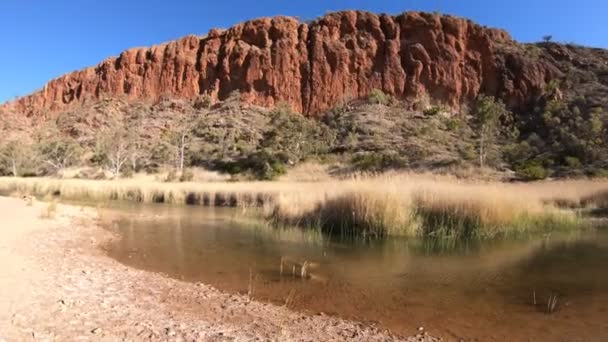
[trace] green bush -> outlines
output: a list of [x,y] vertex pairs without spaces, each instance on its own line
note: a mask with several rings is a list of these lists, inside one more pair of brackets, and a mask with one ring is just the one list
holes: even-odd
[[[513,166],[517,166],[524,161],[529,159],[533,157],[538,154],[538,149],[534,147],[527,141],[523,141],[519,143],[515,143],[508,145],[503,149],[503,153],[505,160]],[[534,139],[528,139],[533,142],[534,142]]]
[[382,90],[378,89],[373,89],[370,93],[368,99],[370,103],[374,104],[387,105],[389,104],[391,100],[389,95],[385,94]]
[[463,159],[467,161],[471,161],[477,159],[478,156],[476,151],[473,146],[469,145],[462,145],[464,146],[459,146],[458,150],[460,155]]
[[215,163],[214,169],[223,173],[226,173],[232,175],[236,175],[242,172],[243,172],[242,165],[237,161],[219,161]]
[[287,156],[279,153],[275,154],[263,150],[256,152],[238,160],[230,161],[224,161],[216,163],[215,168],[216,170],[227,173],[234,176],[241,173],[250,172],[256,179],[265,180],[272,180],[287,172],[286,161],[287,163]]
[[396,153],[390,152],[381,152],[375,153],[359,154],[355,155],[351,160],[353,167],[358,170],[365,171],[380,171],[385,170],[391,168],[398,168],[406,166],[406,162],[404,158],[400,156]]
[[575,157],[570,156],[566,156],[568,157],[565,157],[565,162],[568,167],[575,169],[579,169],[583,167],[583,166],[579,159]]
[[276,155],[281,154],[288,156],[285,161],[289,160],[296,163],[306,157],[313,155],[321,155],[327,153],[330,147],[334,142],[336,138],[335,133],[327,126],[320,122],[297,113],[293,112],[288,105],[278,105],[276,109],[271,113],[270,129],[264,133],[263,139],[260,144],[263,150],[270,154]]
[[516,170],[518,176],[526,180],[541,180],[547,178],[550,174],[549,170],[546,169],[540,162],[536,161],[529,161],[526,162]]
[[608,178],[608,170],[604,169],[596,169],[591,172],[591,176],[593,177],[602,178]]
[[423,113],[426,116],[435,116],[442,112],[443,110],[443,108],[439,106],[433,106],[429,108],[424,110]]
[[448,131],[455,131],[459,129],[461,125],[461,123],[459,120],[455,119],[450,119],[446,120],[445,124]]

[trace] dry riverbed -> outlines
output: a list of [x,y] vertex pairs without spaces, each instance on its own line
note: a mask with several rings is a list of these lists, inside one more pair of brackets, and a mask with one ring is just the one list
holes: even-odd
[[46,217],[48,204],[35,202],[32,207],[19,199],[0,197],[0,280],[0,341],[40,340],[45,341],[89,340],[102,341],[130,340],[179,341],[339,341],[343,340],[366,341],[437,341],[425,333],[410,337],[396,336],[378,328],[323,315],[310,316],[292,311],[287,308],[249,300],[246,296],[223,293],[207,285],[182,282],[162,275],[129,268],[106,256],[100,247],[115,237],[109,232],[98,227],[94,209],[59,205],[52,218]]

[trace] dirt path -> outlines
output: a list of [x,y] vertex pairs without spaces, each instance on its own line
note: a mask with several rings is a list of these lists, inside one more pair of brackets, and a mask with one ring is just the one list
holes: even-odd
[[84,340],[107,341],[127,340],[182,341],[335,341],[343,340],[372,341],[402,340],[409,341],[435,341],[430,336],[398,337],[376,328],[327,316],[306,316],[278,306],[251,301],[244,296],[225,294],[203,284],[184,283],[161,275],[128,268],[104,255],[99,246],[113,237],[111,233],[97,227],[93,210],[61,205],[53,219],[40,217],[48,205],[41,202],[28,207],[22,200],[0,197],[0,341],[46,340],[51,341]]

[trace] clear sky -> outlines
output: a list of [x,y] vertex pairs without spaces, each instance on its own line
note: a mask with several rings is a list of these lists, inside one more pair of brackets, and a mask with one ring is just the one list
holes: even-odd
[[437,11],[470,18],[482,24],[507,29],[518,41],[537,41],[544,35],[551,34],[558,41],[608,48],[608,0],[369,0],[144,0],[0,0],[0,102],[27,94],[42,87],[48,80],[70,71],[97,64],[106,57],[118,55],[121,51],[131,47],[152,45],[181,37],[188,34],[204,34],[212,27],[226,28],[241,21],[263,16],[286,15],[297,16],[304,20],[320,16],[331,10],[356,9],[395,14],[410,10]]

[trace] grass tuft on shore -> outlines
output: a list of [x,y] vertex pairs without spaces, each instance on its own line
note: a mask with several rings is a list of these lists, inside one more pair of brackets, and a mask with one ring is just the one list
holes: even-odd
[[491,238],[516,234],[569,229],[580,226],[582,222],[574,212],[559,210],[551,206],[543,205],[539,199],[516,197],[515,193],[497,189],[493,190],[491,186],[466,185],[461,186],[444,184],[444,188],[422,184],[419,188],[414,187],[398,193],[393,191],[353,191],[320,200],[310,210],[302,210],[297,203],[278,201],[268,217],[276,224],[320,228],[323,232],[344,237],[355,236],[374,237],[397,236],[464,239],[477,238]]
[[250,207],[261,208],[262,215],[276,226],[304,227],[335,236],[350,237],[381,237],[392,236],[450,238],[454,239],[489,238],[524,233],[569,229],[581,226],[583,221],[574,209],[564,209],[559,203],[566,201],[573,203],[598,203],[608,188],[608,184],[594,181],[548,182],[513,184],[485,182],[466,182],[452,178],[410,174],[388,174],[388,175],[310,182],[281,181],[277,182],[250,182],[170,183],[135,180],[98,181],[84,180],[61,180],[45,178],[0,178],[0,193],[31,194],[44,198],[60,198],[68,200],[103,202],[110,200],[212,206]]
[[309,210],[300,210],[299,203],[295,202],[277,201],[273,207],[269,217],[274,224],[314,227],[320,228],[323,232],[333,235],[344,236],[363,236],[382,237],[390,235],[398,235],[411,236],[416,235],[417,223],[411,209],[411,199],[396,193],[382,193],[370,191],[351,191],[318,202]]

